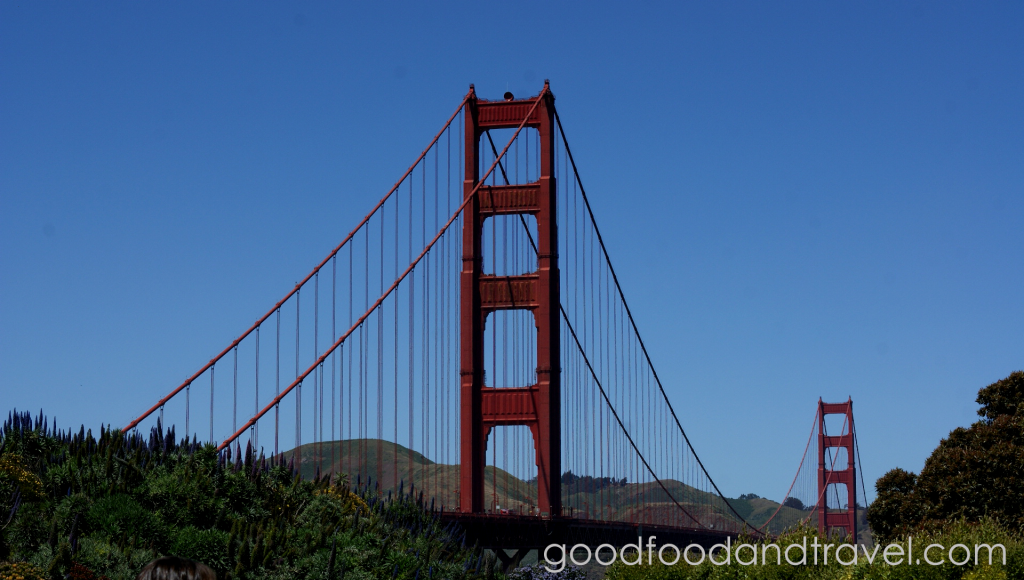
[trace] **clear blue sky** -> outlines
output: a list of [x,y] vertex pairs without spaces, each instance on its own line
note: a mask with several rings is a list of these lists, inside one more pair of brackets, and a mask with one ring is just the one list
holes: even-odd
[[485,2],[461,3],[58,3],[0,2],[0,408],[42,408],[65,424],[123,424],[186,377],[251,323],[325,255],[399,176],[454,108],[472,81],[483,97],[534,94],[549,77],[587,189],[641,329],[691,439],[725,493],[782,497],[799,459],[817,401],[853,398],[867,481],[896,466],[917,471],[943,435],[976,419],[975,391],[1024,365],[1024,3],[712,2],[641,4]]

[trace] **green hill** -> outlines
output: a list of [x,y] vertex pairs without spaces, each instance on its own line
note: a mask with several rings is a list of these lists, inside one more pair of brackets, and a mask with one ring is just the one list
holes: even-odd
[[[454,509],[458,504],[459,466],[435,463],[426,457],[401,445],[376,439],[355,439],[302,445],[298,449],[297,470],[306,478],[311,478],[318,474],[346,474],[352,483],[369,481],[385,496],[389,493],[408,492],[410,488],[423,493],[428,505],[432,499],[437,508]],[[505,508],[511,506],[522,511],[536,503],[536,487],[503,470],[486,467],[485,497],[498,497]],[[294,448],[280,455],[291,462],[296,454]]]
[[[307,479],[319,474],[347,474],[352,481],[366,482],[368,477],[384,495],[413,488],[423,493],[428,504],[432,498],[437,508],[458,506],[459,466],[438,463],[399,444],[375,439],[354,439],[301,445],[298,449],[298,469]],[[679,510],[672,497],[701,520],[701,524],[734,525],[738,518],[716,494],[705,492],[675,480],[663,480],[671,499],[657,483],[622,483],[605,478],[576,478],[585,484],[563,483],[563,505],[577,517],[626,521],[680,522]],[[525,481],[503,470],[488,466],[485,471],[485,497],[490,505],[513,510],[517,513],[532,513],[536,503],[536,482]],[[729,498],[729,503],[751,526],[760,527],[779,510],[768,531],[778,533],[810,518],[812,526],[816,521],[813,513],[785,506],[780,509],[778,503],[764,498],[746,499]],[[294,449],[281,454],[290,461],[296,456]]]

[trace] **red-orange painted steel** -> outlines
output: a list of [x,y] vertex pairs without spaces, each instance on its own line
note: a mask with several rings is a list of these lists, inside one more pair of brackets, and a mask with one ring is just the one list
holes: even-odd
[[422,161],[455,119],[472,93],[472,90],[463,100],[441,129],[416,160],[403,175],[374,207],[329,255],[320,262],[313,270],[266,313],[222,351],[171,392],[142,414],[130,422],[122,431],[126,432],[135,428],[138,424],[163,406],[181,391],[190,385],[207,370],[212,368],[221,359],[239,345],[242,341],[259,327],[305,284],[315,276],[355,235],[378,211],[405,180],[410,176],[417,165]]
[[[455,211],[434,237],[408,267],[363,315],[329,348],[308,368],[274,398],[266,407],[251,418],[246,424],[218,446],[218,451],[225,449],[243,433],[255,424],[259,419],[273,408],[311,373],[326,361],[328,357],[369,317],[415,268],[455,221],[457,217],[473,204],[477,203],[477,194],[480,184],[467,192],[463,202]],[[508,143],[480,180],[485,181],[498,165],[499,160],[504,157],[525,124],[525,120],[518,128]],[[474,94],[471,87],[470,95]],[[548,85],[545,84],[545,93]]]
[[[855,545],[857,536],[856,523],[856,484],[855,469],[854,428],[852,406],[852,398],[843,403],[825,403],[819,398],[818,421],[818,503],[817,507],[819,536],[828,537],[834,529],[842,528]],[[844,484],[847,489],[847,510],[841,513],[829,512],[827,505],[827,487],[834,484]],[[840,435],[825,435],[825,416],[830,414],[845,415],[843,431]],[[833,470],[835,453],[832,453],[833,463],[826,466],[826,449],[846,449],[847,465],[845,469]]]
[[[460,512],[485,514],[484,481],[487,441],[495,425],[526,425],[533,433],[538,471],[538,511],[542,518],[561,515],[560,480],[561,476],[559,275],[557,253],[556,189],[554,171],[554,99],[546,83],[538,97],[509,101],[483,101],[471,96],[465,108],[465,196],[481,189],[478,158],[480,139],[484,130],[521,126],[533,127],[539,132],[541,159],[539,178],[536,183],[487,188],[487,193],[473,198],[463,209],[463,266],[460,283],[461,353],[460,418],[461,447],[460,484]],[[500,309],[524,309],[533,312],[537,329],[537,384],[521,389],[495,389],[484,384],[484,331],[488,315]],[[533,214],[538,224],[538,271],[522,276],[499,277],[483,273],[482,229],[484,220],[498,214]]]

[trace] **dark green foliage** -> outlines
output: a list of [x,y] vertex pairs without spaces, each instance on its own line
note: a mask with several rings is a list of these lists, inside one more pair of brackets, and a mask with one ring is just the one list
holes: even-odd
[[[580,476],[572,473],[572,471],[568,471],[562,474],[561,479],[562,485],[573,486],[573,489],[578,492],[590,493],[611,487],[621,487],[627,484],[626,478],[619,479],[606,477]],[[536,478],[529,480],[532,482]]]
[[976,402],[982,406],[978,413],[987,423],[991,423],[1001,416],[1017,416],[1024,408],[1024,371],[1016,371],[1006,378],[980,390]]
[[187,526],[177,530],[172,545],[168,552],[169,554],[202,562],[215,569],[224,570],[229,569],[228,554],[229,534],[217,529],[202,529],[192,526]]
[[[224,579],[413,578],[481,578],[489,572],[467,564],[478,560],[480,551],[464,548],[460,531],[444,527],[433,514],[408,494],[385,499],[366,489],[351,489],[344,478],[301,479],[290,466],[246,451],[218,453],[213,446],[175,439],[173,428],[165,432],[155,428],[149,438],[102,428],[97,439],[89,432],[54,432],[43,418],[13,413],[0,433],[0,458],[8,458],[0,479],[0,543],[8,560],[30,562],[51,577],[102,575],[115,580],[131,580],[147,562],[160,555],[172,554],[206,562]],[[31,497],[19,495],[21,488],[43,490]]]
[[868,510],[868,517],[872,531],[879,540],[884,543],[893,538],[904,536],[921,520],[921,502],[915,492],[917,475],[895,467],[876,481],[877,497]]
[[97,533],[118,545],[132,544],[149,547],[161,552],[167,548],[167,529],[156,513],[145,508],[129,495],[121,493],[101,498],[92,504],[87,515],[88,531]]
[[801,500],[795,497],[787,497],[783,503],[784,506],[799,510],[805,510],[806,507]]
[[975,521],[988,517],[1013,530],[1024,533],[1024,372],[1018,371],[980,390],[976,401],[982,406],[977,413],[983,418],[968,428],[956,428],[939,445],[927,460],[919,476],[899,469],[888,472],[876,482],[877,498],[867,512],[872,529],[884,542],[931,523],[960,519]]

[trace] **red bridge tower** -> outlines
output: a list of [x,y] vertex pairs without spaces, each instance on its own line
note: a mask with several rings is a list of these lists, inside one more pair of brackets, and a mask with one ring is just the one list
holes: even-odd
[[[539,132],[541,161],[537,183],[492,186],[482,185],[463,213],[463,248],[460,287],[461,346],[460,425],[461,442],[460,465],[460,512],[484,513],[484,473],[487,439],[495,426],[528,425],[533,435],[538,471],[538,505],[541,516],[555,516],[561,513],[560,476],[561,472],[559,276],[557,250],[556,193],[554,169],[553,97],[546,85],[537,97],[520,100],[496,101],[478,100],[473,92],[465,107],[465,167],[464,196],[470,196],[479,183],[479,142],[485,130],[518,127],[533,108],[533,113],[524,125]],[[525,309],[532,312],[537,330],[537,384],[519,388],[493,388],[484,384],[484,330],[488,316],[498,310]],[[502,276],[483,273],[482,231],[484,220],[495,216],[523,214],[535,215],[538,229],[538,271],[522,275]]]
[[[828,537],[836,528],[843,528],[845,533],[856,543],[857,532],[856,527],[856,486],[854,425],[851,399],[843,403],[824,403],[819,397],[818,426],[818,529],[820,537]],[[834,512],[830,513],[827,504],[827,495],[828,487],[837,484],[846,485],[847,495],[847,511],[840,513]],[[845,415],[843,432],[836,435],[827,435],[825,429],[825,415],[838,414]],[[845,449],[847,461],[846,468],[833,471],[834,463],[826,464],[826,449],[833,449],[832,458],[839,449]]]

